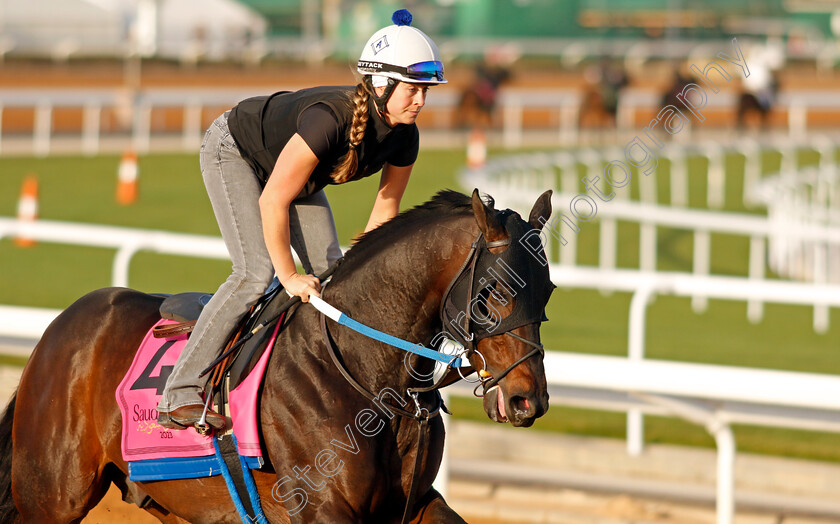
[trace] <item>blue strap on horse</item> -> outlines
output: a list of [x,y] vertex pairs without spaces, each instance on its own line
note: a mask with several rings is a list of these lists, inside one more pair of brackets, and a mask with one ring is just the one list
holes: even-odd
[[368,337],[398,348],[408,352],[441,362],[454,368],[467,367],[471,365],[459,357],[447,354],[427,348],[418,343],[413,343],[382,332],[358,322],[316,296],[309,296],[310,303],[326,316],[340,324]]
[[243,523],[250,524],[267,522],[262,510],[258,493],[250,470],[237,451],[235,435],[231,434],[229,438],[225,438],[220,447],[219,437],[214,437],[213,442],[219,466],[234,505]]

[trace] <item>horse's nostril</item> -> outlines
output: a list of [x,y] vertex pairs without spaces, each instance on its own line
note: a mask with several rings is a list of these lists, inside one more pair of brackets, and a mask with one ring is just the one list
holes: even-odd
[[510,402],[512,407],[517,414],[527,414],[530,410],[530,404],[527,398],[520,396],[513,396]]

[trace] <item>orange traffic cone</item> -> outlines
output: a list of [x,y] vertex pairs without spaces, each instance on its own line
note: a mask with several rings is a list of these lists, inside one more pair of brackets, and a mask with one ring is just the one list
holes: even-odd
[[138,192],[137,187],[138,170],[137,155],[131,151],[127,151],[123,156],[118,171],[118,183],[116,195],[117,202],[122,205],[130,205],[136,201]]
[[487,155],[487,147],[485,134],[481,129],[475,128],[470,132],[467,145],[467,165],[471,168],[480,168],[484,166]]
[[[37,177],[34,175],[28,175],[24,180],[22,187],[17,209],[17,214],[18,220],[26,222],[34,222],[38,216],[38,200],[39,186]],[[16,245],[23,247],[29,247],[35,245],[35,241],[25,236],[18,236],[15,240]]]

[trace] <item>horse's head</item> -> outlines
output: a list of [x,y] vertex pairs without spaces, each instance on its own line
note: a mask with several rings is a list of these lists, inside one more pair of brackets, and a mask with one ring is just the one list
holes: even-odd
[[485,411],[492,420],[502,423],[510,421],[514,426],[528,427],[548,410],[548,397],[539,329],[541,322],[545,320],[544,310],[554,286],[549,277],[548,265],[538,233],[551,214],[551,191],[547,191],[538,198],[531,211],[527,222],[511,210],[496,210],[482,201],[476,189],[472,196],[472,208],[480,233],[468,260],[446,294],[443,310],[443,319],[447,328],[455,327],[468,350],[470,363],[479,373]]

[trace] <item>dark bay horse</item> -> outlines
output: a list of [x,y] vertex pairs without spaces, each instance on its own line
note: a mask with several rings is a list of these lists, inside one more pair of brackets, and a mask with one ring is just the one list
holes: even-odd
[[[414,411],[413,399],[404,392],[410,387],[429,385],[415,378],[415,372],[430,372],[432,361],[413,356],[407,369],[403,352],[332,323],[328,329],[345,368],[368,392],[396,392],[376,405],[353,389],[329,356],[318,311],[304,303],[279,337],[269,363],[260,403],[261,429],[265,444],[266,466],[253,472],[267,520],[273,523],[401,523],[412,480],[416,480],[416,501],[409,512],[411,523],[464,523],[432,487],[443,453],[444,431],[440,416],[429,419],[427,445],[420,446],[417,421],[395,414],[397,406]],[[228,523],[240,521],[222,477],[141,483],[129,481],[120,448],[121,421],[113,392],[132,362],[134,351],[159,316],[160,298],[125,288],[106,288],[82,297],[58,316],[36,346],[0,425],[0,523],[79,522],[100,500],[112,482],[120,488],[127,501],[147,500],[144,508],[163,522]],[[476,238],[485,240],[487,253],[520,253],[506,259],[510,270],[530,278],[526,285],[540,292],[505,295],[499,281],[481,308],[512,316],[529,296],[542,297],[532,310],[543,310],[551,286],[547,269],[534,253],[515,249],[523,232],[540,229],[551,213],[550,191],[538,198],[527,222],[509,210],[497,211],[478,197],[447,191],[363,236],[350,251],[324,291],[324,299],[360,322],[402,338],[426,343],[442,330],[441,308],[451,284],[462,272]],[[470,364],[495,379],[484,395],[484,409],[493,420],[528,427],[549,408],[542,356],[531,349],[539,344],[539,320],[481,339],[469,356]],[[431,410],[432,392],[419,395],[419,406]]]

